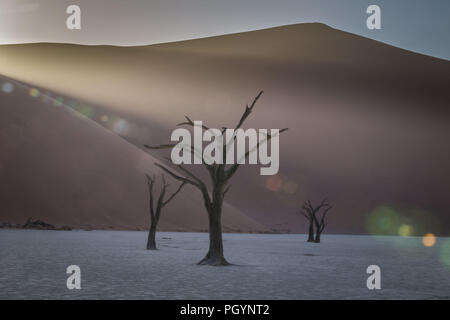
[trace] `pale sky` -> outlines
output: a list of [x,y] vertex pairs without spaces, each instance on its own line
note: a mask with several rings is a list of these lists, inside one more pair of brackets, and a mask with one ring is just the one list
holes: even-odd
[[[0,0],[0,43],[53,42],[88,44],[139,45],[174,41],[253,30],[282,25],[309,22],[322,22],[335,28],[378,40],[409,50],[450,60],[450,43],[448,34],[450,30],[450,0],[444,0],[77,0]],[[382,30],[369,30],[366,26],[366,9],[371,3],[381,6],[382,20]],[[81,8],[82,30],[67,30],[66,25],[66,7],[71,4],[78,4]]]

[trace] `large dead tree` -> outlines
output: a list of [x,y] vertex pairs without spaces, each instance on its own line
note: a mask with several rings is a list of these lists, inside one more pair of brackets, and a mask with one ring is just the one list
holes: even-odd
[[[308,242],[313,242],[320,243],[321,235],[326,225],[326,218],[327,214],[332,207],[329,203],[327,199],[324,199],[319,205],[314,207],[309,200],[305,201],[302,206],[302,210],[301,212],[303,216],[307,219],[309,223]],[[315,228],[315,234],[313,233]],[[320,211],[322,213],[320,216]]]
[[[208,215],[209,225],[209,249],[206,255],[198,264],[203,265],[212,265],[217,266],[229,264],[224,257],[223,251],[222,230],[221,218],[222,216],[222,208],[225,196],[230,187],[229,182],[240,166],[240,163],[226,165],[228,146],[236,139],[236,135],[227,143],[223,143],[223,150],[222,155],[223,159],[222,163],[216,163],[208,164],[203,161],[202,163],[206,168],[210,178],[211,185],[208,189],[208,184],[182,165],[175,165],[183,174],[182,175],[156,162],[157,166],[177,180],[190,184],[199,190],[203,198],[203,202]],[[247,105],[241,117],[234,130],[240,129],[253,110],[254,106],[264,91],[261,91],[254,99],[250,106]],[[268,142],[273,137],[267,133],[267,138],[258,142],[255,149],[249,150],[245,153],[245,160],[247,160],[251,152],[258,148],[260,144]],[[172,149],[177,144],[168,144],[155,147],[144,145],[147,149]],[[194,123],[190,118],[186,116],[186,121],[177,125],[179,126],[183,125],[194,127]],[[192,148],[189,150],[194,156],[198,156],[199,151]],[[227,129],[226,127],[222,127],[222,135]],[[209,128],[204,125],[202,129],[209,130]],[[286,131],[286,128],[279,131],[279,133]]]
[[151,177],[148,175],[146,175],[148,187],[149,197],[150,226],[147,243],[147,250],[157,250],[156,241],[156,233],[157,227],[163,207],[167,205],[180,191],[185,184],[185,182],[182,182],[176,191],[169,197],[165,199],[166,194],[166,190],[169,184],[167,184],[165,178],[163,173],[161,176],[162,184],[161,191],[155,204],[155,198],[153,192],[155,181],[155,177]]

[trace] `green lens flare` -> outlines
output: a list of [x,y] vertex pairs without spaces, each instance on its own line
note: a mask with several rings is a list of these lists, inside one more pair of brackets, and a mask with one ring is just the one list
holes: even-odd
[[440,261],[445,265],[448,267],[450,267],[450,240],[447,240],[441,245],[440,250]]
[[366,227],[369,233],[373,235],[396,235],[399,233],[400,221],[400,216],[396,210],[390,207],[386,206],[381,206],[376,208],[368,215],[366,223]]

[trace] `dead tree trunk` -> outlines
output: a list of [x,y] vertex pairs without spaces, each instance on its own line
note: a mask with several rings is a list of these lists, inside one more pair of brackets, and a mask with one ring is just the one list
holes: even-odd
[[209,249],[207,255],[197,264],[216,265],[227,265],[228,263],[224,257],[223,251],[222,228],[221,221],[223,198],[222,192],[220,192],[220,187],[219,190],[214,190],[213,193],[216,196],[213,196],[214,200],[208,213],[209,221]]
[[314,217],[316,228],[316,233],[315,237],[314,242],[319,243],[320,243],[321,239],[320,238],[323,231],[326,225],[325,218],[328,212],[332,207],[327,204],[326,204],[320,220],[320,222],[316,215]]
[[[229,264],[224,257],[223,251],[222,230],[221,222],[223,201],[226,193],[230,187],[229,182],[239,167],[239,163],[227,165],[226,160],[227,152],[229,147],[237,137],[235,136],[227,143],[223,143],[222,155],[223,159],[222,163],[216,163],[208,164],[202,160],[202,162],[208,171],[212,186],[211,192],[209,191],[206,183],[191,172],[181,165],[176,166],[185,176],[180,175],[168,168],[158,163],[156,165],[174,178],[180,181],[191,184],[201,192],[205,208],[207,212],[209,221],[209,249],[206,255],[198,264],[219,266]],[[255,98],[250,106],[247,105],[239,121],[234,130],[239,130],[252,111],[257,101],[263,93],[262,90]],[[171,149],[178,144],[167,144],[154,147],[143,145],[149,149]],[[195,127],[194,123],[190,118],[186,116],[186,121],[178,125],[185,125]],[[256,148],[258,148],[261,142],[265,143],[273,137],[267,133],[267,138],[257,143]],[[189,151],[195,156],[202,152],[191,147]],[[245,153],[246,160],[254,150],[250,150]],[[226,131],[227,127],[223,127],[222,134]],[[206,130],[210,130],[207,126],[201,127]],[[286,131],[286,128],[279,131],[279,133]]]
[[313,242],[314,240],[314,226],[312,221],[311,220],[309,227],[308,234],[308,238],[307,242]]
[[150,227],[147,242],[147,250],[157,250],[156,241],[156,235],[157,225],[159,221],[162,209],[165,206],[175,197],[185,184],[185,182],[182,182],[177,190],[166,200],[165,199],[166,189],[168,185],[165,180],[164,174],[162,177],[162,188],[157,200],[156,205],[154,202],[153,189],[155,178],[146,174],[149,194],[149,200],[150,222]]
[[312,213],[306,205],[305,203],[302,207],[302,209],[301,213],[307,220],[309,224],[308,231],[308,237],[307,242],[314,242],[314,219],[312,215]]
[[[328,212],[332,207],[329,203],[327,199],[324,199],[320,205],[313,207],[309,200],[304,203],[302,207],[302,214],[310,220],[309,234],[308,238],[308,242],[320,243],[321,239],[321,235],[326,225],[326,216]],[[323,212],[320,219],[318,217],[319,212],[323,209]],[[315,228],[315,236],[314,233],[314,226]]]
[[320,243],[320,235],[322,235],[318,232],[317,231],[314,241],[316,243]]
[[152,221],[151,220],[151,225],[149,230],[147,244],[147,250],[157,250],[156,243],[156,223]]

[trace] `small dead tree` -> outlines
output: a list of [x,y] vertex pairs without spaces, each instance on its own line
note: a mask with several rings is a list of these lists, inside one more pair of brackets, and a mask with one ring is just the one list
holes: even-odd
[[[308,242],[313,242],[320,243],[321,235],[326,225],[326,218],[327,214],[332,207],[329,203],[327,199],[324,199],[319,205],[315,207],[312,205],[310,200],[305,201],[302,207],[302,215],[306,217],[309,223]],[[320,218],[318,217],[321,211],[322,211]],[[315,234],[313,233],[315,228]]]
[[[222,208],[225,196],[230,187],[229,182],[240,166],[239,161],[235,164],[226,164],[227,154],[229,147],[237,139],[236,135],[227,143],[223,143],[222,155],[223,159],[222,163],[216,163],[208,164],[203,161],[202,163],[206,168],[209,174],[211,185],[210,190],[207,186],[207,183],[190,171],[181,165],[175,165],[185,176],[180,175],[168,168],[158,163],[156,165],[177,180],[190,184],[197,188],[201,193],[208,216],[209,224],[209,249],[206,255],[198,264],[201,265],[212,265],[217,266],[229,264],[224,257],[223,252],[222,229],[221,219],[222,215]],[[264,91],[261,91],[254,99],[250,106],[247,105],[241,117],[234,130],[240,129],[253,110],[254,106]],[[268,141],[273,137],[267,132],[267,138],[257,143],[256,148],[247,151],[243,160],[247,160],[251,152],[258,148],[260,144]],[[167,144],[154,147],[146,145],[143,145],[149,149],[172,149],[177,144]],[[185,125],[195,127],[194,123],[189,117],[185,116],[187,122],[181,122],[178,126]],[[195,156],[198,156],[199,151],[191,147],[189,151]],[[226,132],[227,128],[222,126],[222,135]],[[209,127],[203,125],[203,129],[209,130]],[[279,133],[286,131],[286,128],[279,131]]]
[[167,184],[165,179],[164,174],[161,174],[162,182],[162,186],[161,191],[156,202],[153,194],[153,190],[155,181],[155,177],[151,177],[146,174],[149,196],[150,225],[147,243],[147,250],[157,250],[156,239],[155,240],[156,235],[157,225],[159,221],[162,209],[165,206],[177,195],[185,184],[185,182],[182,182],[176,191],[169,197],[165,199],[166,194],[166,190],[169,184]]
[[306,218],[309,224],[308,231],[308,237],[307,242],[314,242],[314,218],[312,212],[306,204],[305,202],[302,206],[301,214]]

